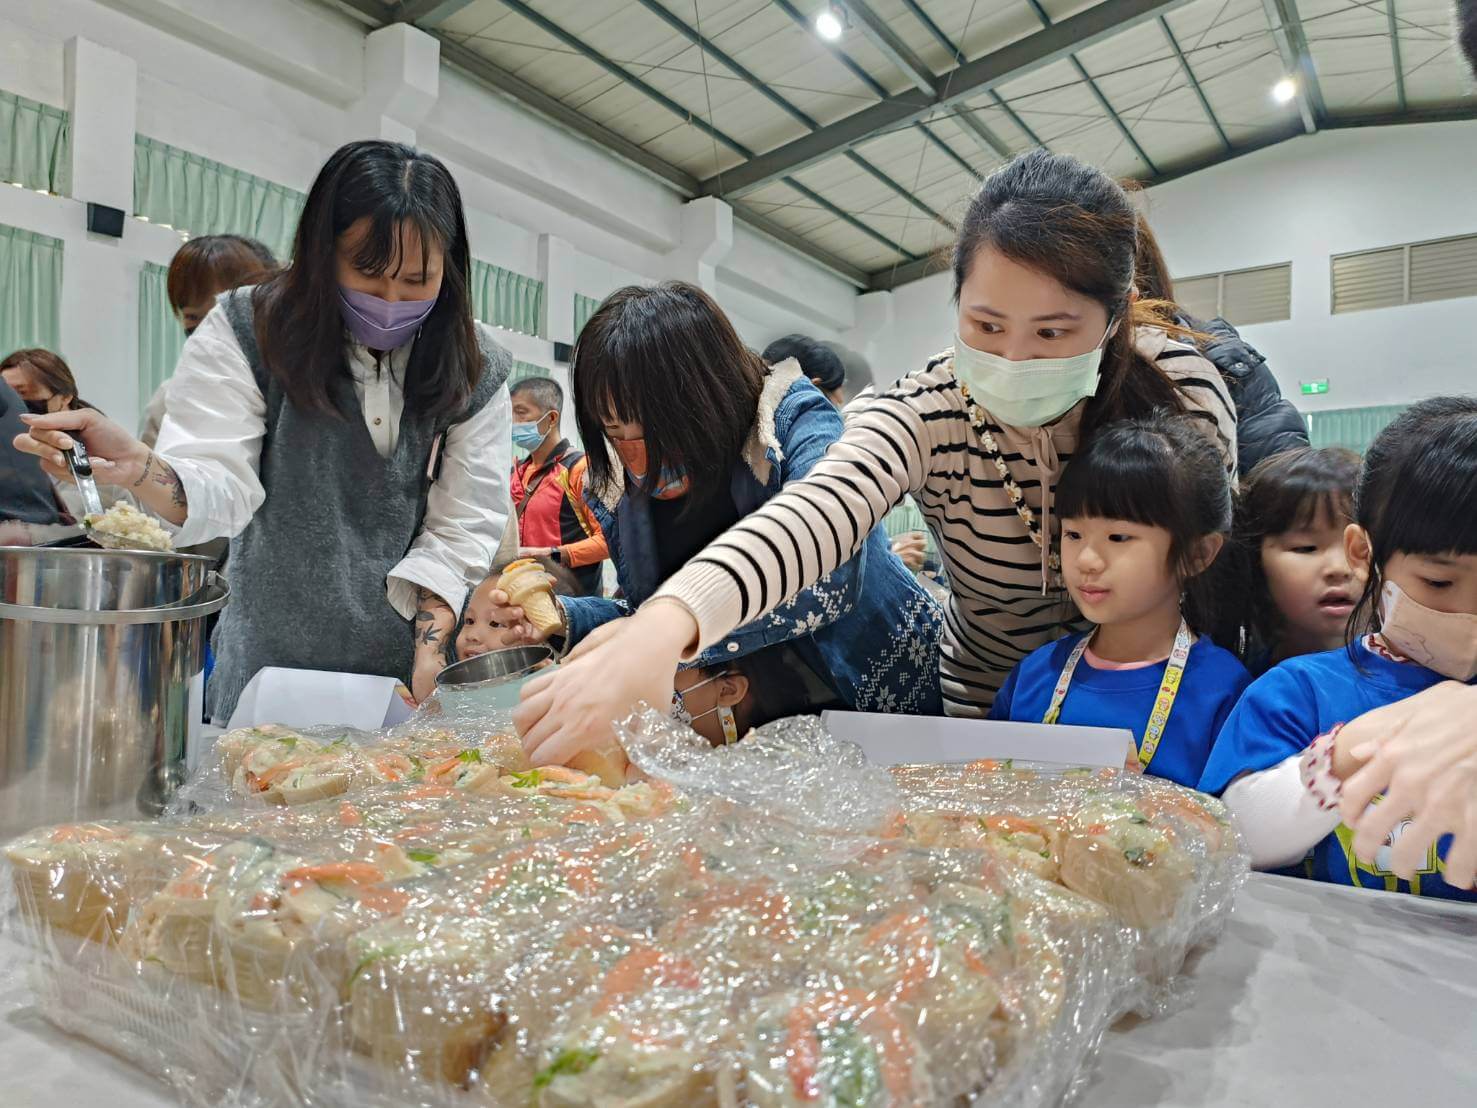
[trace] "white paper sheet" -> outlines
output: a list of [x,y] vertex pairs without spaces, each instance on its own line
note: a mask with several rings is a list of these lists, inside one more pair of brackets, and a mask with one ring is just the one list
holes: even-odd
[[1069,766],[1122,767],[1137,755],[1133,735],[1127,729],[1120,729],[836,711],[826,711],[821,720],[833,736],[858,745],[870,761],[882,765],[921,763],[958,763],[988,758],[1017,760]]
[[255,674],[244,690],[229,723],[230,729],[275,723],[291,727],[346,726],[372,731],[408,720],[412,710],[396,691],[400,683],[391,677],[267,667]]

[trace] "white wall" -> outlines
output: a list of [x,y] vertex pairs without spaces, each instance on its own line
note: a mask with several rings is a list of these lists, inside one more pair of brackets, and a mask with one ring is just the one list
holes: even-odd
[[[294,0],[0,0],[0,87],[34,99],[67,107],[64,44],[76,35],[104,45],[135,66],[137,132],[304,191],[328,153],[345,141],[403,127],[451,166],[463,191],[475,257],[539,277],[540,236],[553,236],[571,247],[575,259],[567,288],[550,288],[550,297],[602,296],[622,284],[692,276],[690,243],[683,243],[683,200],[674,190],[443,66],[428,78],[435,94],[420,107],[384,102],[383,85],[397,76],[366,53],[366,28],[332,10]],[[0,221],[64,239],[63,347],[89,399],[127,420],[147,398],[137,396],[137,276],[144,262],[167,263],[180,238],[168,230],[129,219],[122,241],[86,234],[83,201],[0,187]],[[792,330],[832,338],[854,325],[855,289],[829,272],[740,225],[718,255],[710,285],[748,342],[757,346]],[[546,362],[549,343],[512,335],[507,343],[516,357]]]
[[[1330,313],[1330,255],[1477,231],[1477,121],[1326,132],[1302,137],[1148,191],[1148,215],[1173,272],[1183,276],[1292,262],[1292,320],[1243,328],[1244,335],[1266,355],[1285,393],[1306,410],[1400,403],[1443,392],[1477,392],[1476,299],[1467,298],[1336,315]],[[861,307],[858,319],[890,313],[892,322],[871,337],[865,347],[878,380],[911,370],[951,342],[955,326],[950,277],[940,273],[897,290],[875,308]],[[1310,398],[1299,395],[1299,382],[1327,377],[1329,393]]]

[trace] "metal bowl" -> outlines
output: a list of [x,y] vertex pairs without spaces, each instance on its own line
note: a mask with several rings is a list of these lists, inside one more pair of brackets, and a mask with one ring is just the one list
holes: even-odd
[[537,645],[506,648],[457,662],[442,670],[436,678],[437,689],[434,699],[447,711],[461,716],[475,711],[502,712],[510,711],[518,704],[522,684],[535,674],[555,665],[553,650],[546,646]]

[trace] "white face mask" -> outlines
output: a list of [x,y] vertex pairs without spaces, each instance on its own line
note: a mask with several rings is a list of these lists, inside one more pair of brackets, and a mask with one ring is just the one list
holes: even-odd
[[1015,361],[971,347],[957,334],[954,358],[954,374],[969,390],[971,397],[1001,424],[1018,427],[1041,427],[1060,417],[1082,400],[1094,395],[1099,382],[1103,348],[1114,327],[1111,319],[1102,340],[1094,349],[1073,357],[1027,359]]
[[690,686],[685,692],[674,690],[671,709],[669,715],[674,721],[691,727],[696,720],[716,713],[726,744],[730,745],[738,741],[738,732],[736,718],[731,708],[720,704],[694,717],[686,707],[684,695],[724,677],[728,673],[721,673]]
[[1425,607],[1414,600],[1392,581],[1386,581],[1382,588],[1380,633],[1391,647],[1407,658],[1446,677],[1465,682],[1477,677],[1477,614],[1441,612]]

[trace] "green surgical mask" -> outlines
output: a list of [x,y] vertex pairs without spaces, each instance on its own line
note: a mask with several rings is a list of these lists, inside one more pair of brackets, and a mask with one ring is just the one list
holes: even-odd
[[1102,340],[1096,347],[1082,354],[1065,358],[1040,358],[1015,361],[971,347],[957,335],[953,369],[958,380],[968,388],[971,397],[1001,425],[1029,428],[1044,426],[1063,415],[1080,401],[1094,395],[1099,383],[1103,347],[1115,328],[1111,319]]

